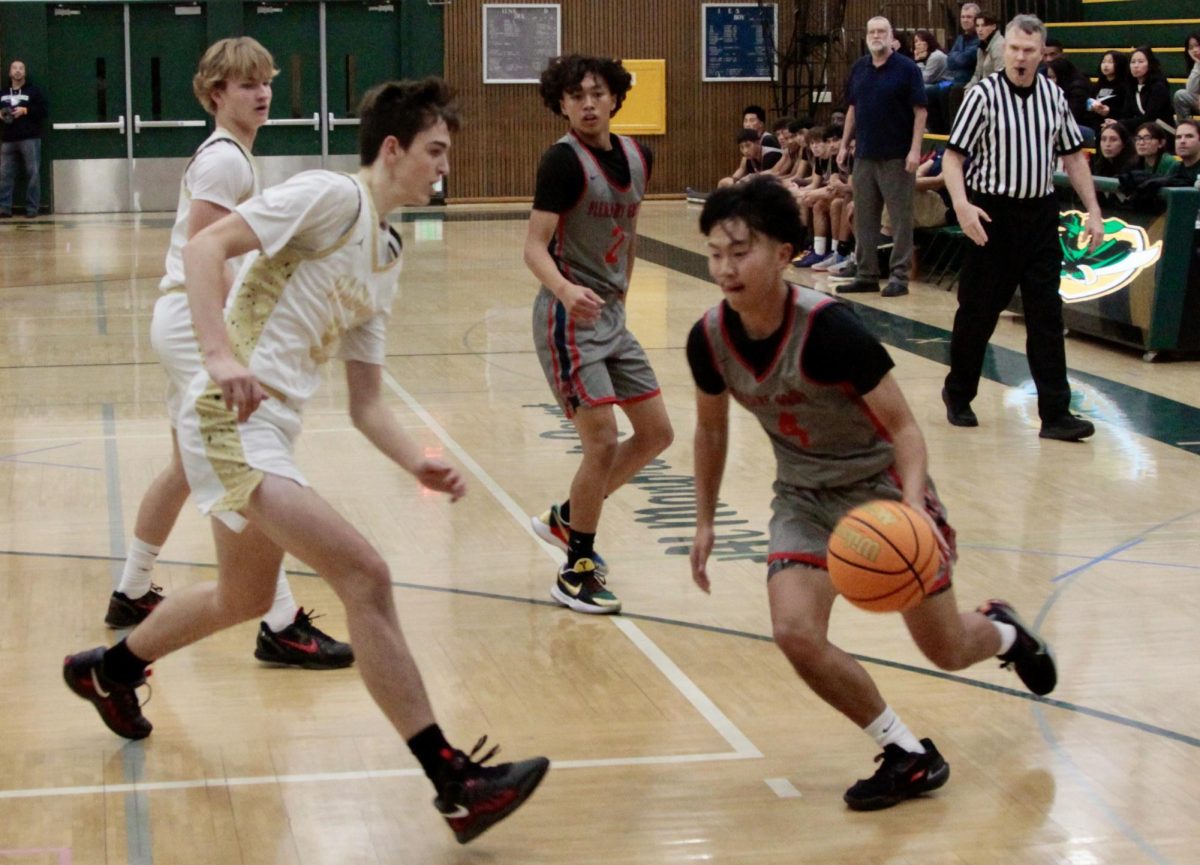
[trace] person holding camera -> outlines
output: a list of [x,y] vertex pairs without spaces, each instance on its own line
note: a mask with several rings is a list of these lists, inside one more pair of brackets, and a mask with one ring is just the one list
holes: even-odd
[[24,61],[14,59],[10,66],[10,85],[0,96],[0,119],[3,123],[3,143],[0,147],[0,218],[11,217],[13,192],[19,163],[23,166],[28,179],[25,196],[26,215],[30,218],[38,216],[40,201],[40,166],[42,123],[48,112],[47,100],[42,89],[28,81]]

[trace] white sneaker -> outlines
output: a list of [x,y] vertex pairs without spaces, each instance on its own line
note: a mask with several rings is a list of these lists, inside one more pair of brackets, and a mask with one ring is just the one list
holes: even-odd
[[843,280],[850,281],[856,276],[856,263],[853,255],[847,255],[841,262],[829,268],[828,273],[832,281]]
[[831,267],[841,263],[845,257],[840,255],[835,251],[810,268],[814,271],[828,271]]

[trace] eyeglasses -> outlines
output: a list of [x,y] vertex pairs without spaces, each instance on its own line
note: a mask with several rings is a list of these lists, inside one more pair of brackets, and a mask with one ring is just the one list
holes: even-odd
[[1138,135],[1133,139],[1137,142],[1152,142],[1158,140],[1154,136],[1144,135]]

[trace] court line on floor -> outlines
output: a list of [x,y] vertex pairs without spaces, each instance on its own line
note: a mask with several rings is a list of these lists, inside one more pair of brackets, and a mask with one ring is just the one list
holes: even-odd
[[[113,590],[118,587],[125,557],[124,528],[118,452],[115,431],[115,411],[112,404],[104,403],[101,407],[103,428],[105,435],[105,477],[110,550],[114,560],[109,564]],[[124,805],[127,855],[128,865],[153,865],[153,856],[148,799],[135,790],[126,794]],[[144,746],[139,742],[128,742],[120,751],[118,757],[122,774],[126,781],[136,785],[142,779],[145,762]]]
[[[296,784],[403,778],[425,778],[422,768],[414,768],[251,776],[227,778],[207,778],[169,781],[142,781],[127,783],[0,790],[0,800],[119,794],[143,796],[151,792],[212,788],[225,788],[282,784]],[[555,760],[552,764],[554,771],[676,765],[756,759],[752,755],[728,752],[689,754],[573,760]]]
[[[1057,708],[1158,737],[1176,741],[1191,747],[1200,748],[1200,738],[1117,714],[1050,697],[1038,697],[1027,692],[942,671],[855,653],[853,657],[862,663],[938,679]],[[556,609],[562,608],[552,601],[477,590],[393,580],[392,587],[399,589],[446,594]],[[623,611],[618,618],[627,619],[701,631],[718,635],[769,643],[774,639],[769,635],[652,615]],[[0,550],[0,556],[64,559],[79,561],[112,561],[111,557],[85,554]],[[164,567],[187,567],[216,571],[216,563],[160,559],[157,564]],[[288,569],[287,576],[321,579],[314,571]]]
[[[762,757],[759,750],[694,682],[631,621],[614,618],[610,619],[621,631],[671,683],[709,724],[727,741],[737,754],[748,757]],[[409,392],[385,369],[382,374],[384,383],[442,442],[449,451],[453,453],[463,466],[474,475],[500,505],[557,565],[562,554],[534,534],[527,514],[489,474]]]

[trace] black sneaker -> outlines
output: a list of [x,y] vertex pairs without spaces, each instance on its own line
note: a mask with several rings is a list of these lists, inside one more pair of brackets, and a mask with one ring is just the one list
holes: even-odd
[[1060,418],[1043,422],[1038,437],[1066,441],[1079,441],[1094,435],[1095,429],[1091,422],[1068,413]]
[[862,278],[856,277],[852,282],[836,285],[836,294],[865,293],[879,294],[879,289],[878,280],[874,279]]
[[976,415],[969,405],[958,405],[953,402],[946,388],[942,389],[941,397],[946,409],[948,422],[953,425],[963,427],[977,427],[979,423]]
[[601,574],[592,559],[580,558],[573,567],[565,563],[560,568],[556,581],[550,592],[551,596],[561,604],[579,612],[591,614],[614,614],[620,612],[621,602],[607,586],[605,578]]
[[484,735],[468,755],[455,749],[442,779],[437,784],[438,794],[433,803],[451,828],[460,844],[466,844],[519,808],[535,790],[549,769],[550,761],[542,756],[518,762],[486,766],[482,765],[499,751],[495,746],[477,761],[473,759],[487,741]]
[[1057,682],[1056,664],[1050,646],[1022,621],[1010,604],[1006,601],[993,599],[980,606],[978,610],[990,619],[1012,625],[1017,631],[1017,639],[1011,649],[999,657],[1004,668],[1012,666],[1021,680],[1030,691],[1040,697],[1053,692]]
[[254,655],[258,659],[267,663],[318,670],[344,668],[353,664],[354,656],[350,644],[332,638],[311,623],[315,617],[300,607],[292,624],[275,634],[264,622],[260,623]]
[[101,671],[102,660],[106,649],[103,646],[64,658],[63,676],[67,686],[78,696],[93,703],[106,726],[117,735],[133,740],[143,739],[151,733],[152,726],[148,719],[142,714],[136,688],[146,683],[145,677],[132,685],[113,682],[106,678]]
[[907,285],[895,280],[889,281],[881,292],[881,296],[886,298],[904,296],[909,294],[909,290]]
[[904,800],[939,788],[947,782],[950,774],[949,766],[929,738],[919,740],[927,753],[914,754],[895,744],[890,744],[874,759],[881,764],[871,779],[861,779],[844,793],[844,801],[852,810],[867,811],[889,808]]
[[164,598],[161,586],[151,585],[149,591],[141,597],[132,599],[118,590],[112,593],[104,622],[109,628],[116,629],[132,628],[143,621]]

